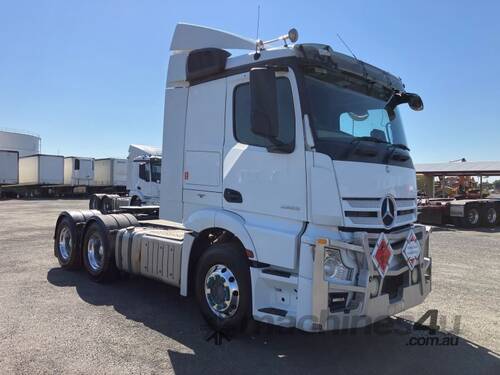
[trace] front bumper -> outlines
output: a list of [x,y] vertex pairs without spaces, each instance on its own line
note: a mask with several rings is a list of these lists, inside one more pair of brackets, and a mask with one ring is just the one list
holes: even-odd
[[[428,255],[429,233],[423,225],[416,225],[412,228],[420,242],[422,250],[416,267],[417,277],[412,279],[410,270],[403,256],[401,251],[409,231],[409,228],[385,234],[394,250],[394,256],[389,269],[385,277],[381,278],[372,261],[371,253],[380,233],[354,232],[351,243],[322,239],[317,241],[314,250],[314,255],[312,289],[312,317],[311,324],[298,327],[307,331],[319,331],[362,327],[403,311],[423,302],[431,290],[431,278],[432,260]],[[359,272],[353,283],[349,285],[343,283],[329,282],[324,279],[323,263],[325,248],[338,247],[355,253],[359,268]],[[370,287],[370,281],[378,277],[379,284],[375,294]]]

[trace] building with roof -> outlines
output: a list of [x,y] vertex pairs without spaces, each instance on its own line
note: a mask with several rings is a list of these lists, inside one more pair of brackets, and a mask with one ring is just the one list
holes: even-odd
[[424,176],[424,189],[427,196],[435,197],[434,181],[436,177],[441,177],[443,182],[445,177],[456,176],[473,176],[479,178],[479,188],[481,192],[482,190],[483,177],[500,176],[500,161],[467,161],[463,158],[462,160],[450,162],[415,164],[416,173]]

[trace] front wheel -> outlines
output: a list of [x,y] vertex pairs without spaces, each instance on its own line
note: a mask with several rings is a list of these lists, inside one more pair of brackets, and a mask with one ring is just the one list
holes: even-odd
[[211,245],[198,261],[196,276],[196,298],[203,316],[212,328],[225,331],[243,330],[251,316],[251,287],[248,261],[237,244],[229,243]]

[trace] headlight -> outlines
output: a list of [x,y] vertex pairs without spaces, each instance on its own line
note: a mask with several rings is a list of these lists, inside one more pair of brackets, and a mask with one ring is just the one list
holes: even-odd
[[330,279],[335,279],[347,281],[350,281],[352,278],[353,269],[347,266],[343,263],[341,255],[340,250],[336,249],[325,249],[324,270],[324,274],[325,278]]

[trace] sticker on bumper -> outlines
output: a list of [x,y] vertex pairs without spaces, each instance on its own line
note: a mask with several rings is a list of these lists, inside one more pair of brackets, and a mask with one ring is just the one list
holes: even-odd
[[382,278],[385,276],[389,268],[389,265],[393,257],[394,253],[392,248],[385,234],[382,232],[379,237],[371,255],[374,264]]
[[413,230],[410,230],[408,234],[407,238],[402,250],[402,253],[410,269],[413,270],[418,261],[420,256],[421,250],[420,244]]

